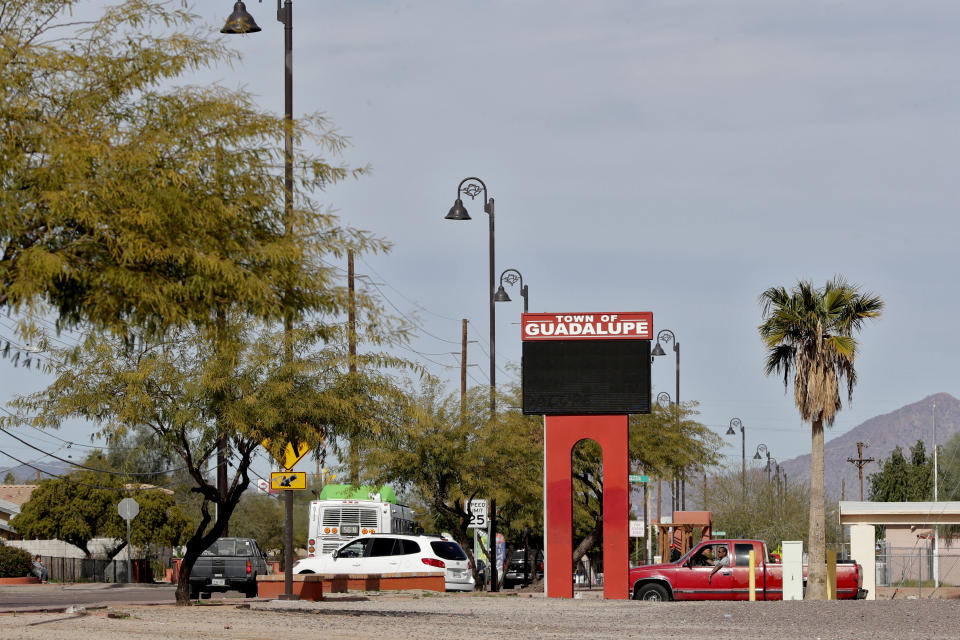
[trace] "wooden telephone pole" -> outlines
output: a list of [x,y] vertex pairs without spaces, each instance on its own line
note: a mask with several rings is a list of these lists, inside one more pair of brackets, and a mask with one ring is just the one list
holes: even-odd
[[848,458],[847,461],[857,465],[858,469],[860,490],[860,501],[863,501],[863,466],[868,463],[873,462],[874,458],[863,458],[863,449],[866,445],[862,442],[857,442],[858,456],[857,458]]

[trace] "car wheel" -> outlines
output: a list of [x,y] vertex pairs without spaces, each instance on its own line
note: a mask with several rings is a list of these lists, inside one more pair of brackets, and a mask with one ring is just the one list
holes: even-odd
[[195,587],[192,584],[189,588],[189,599],[192,600],[198,599],[199,595],[199,590]]
[[667,589],[658,584],[650,583],[634,589],[634,599],[652,602],[661,602],[670,600]]
[[257,583],[252,583],[254,584],[249,585],[244,589],[244,593],[245,597],[250,598],[256,598],[258,595],[258,590]]
[[200,599],[210,599],[212,595],[212,593],[208,591],[206,592],[201,591],[199,594]]

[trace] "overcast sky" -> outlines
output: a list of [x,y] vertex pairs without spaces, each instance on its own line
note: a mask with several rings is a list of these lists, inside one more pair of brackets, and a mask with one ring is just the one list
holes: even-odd
[[[515,267],[530,289],[530,311],[652,311],[655,330],[672,329],[681,344],[681,400],[699,401],[702,421],[722,434],[735,416],[746,426],[747,457],[763,442],[780,461],[810,452],[809,435],[780,379],[764,377],[758,296],[766,287],[810,279],[819,285],[837,273],[884,298],[887,311],[863,330],[853,405],[842,410],[828,440],[865,421],[937,392],[958,393],[957,223],[960,91],[955,62],[960,56],[960,7],[955,2],[859,0],[594,1],[458,1],[380,2],[295,0],[294,9],[294,114],[322,111],[353,141],[345,160],[374,168],[370,176],[332,188],[318,199],[338,210],[346,222],[393,241],[391,254],[357,261],[357,271],[377,282],[389,301],[423,328],[413,347],[427,368],[457,384],[461,317],[471,320],[470,373],[475,385],[488,381],[488,221],[480,201],[465,200],[473,222],[444,221],[461,179],[478,175],[496,201],[496,273]],[[244,54],[239,64],[196,79],[249,89],[266,109],[283,112],[283,27],[275,19],[274,1],[246,6],[264,31],[228,40]],[[522,302],[516,287],[507,289],[515,302],[497,305],[497,380],[515,376],[520,357],[519,320]],[[42,377],[0,363],[5,395],[41,387]],[[232,9],[233,0],[202,0],[196,8],[215,35]],[[674,362],[671,354],[653,364],[654,392],[674,392]],[[740,433],[724,451],[739,463]],[[86,440],[80,427],[68,437]]]

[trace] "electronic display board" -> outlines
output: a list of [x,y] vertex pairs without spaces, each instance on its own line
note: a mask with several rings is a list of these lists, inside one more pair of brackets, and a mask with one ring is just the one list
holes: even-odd
[[621,414],[651,413],[650,339],[554,339],[550,340],[524,340],[522,347],[522,410],[524,414],[561,415]]

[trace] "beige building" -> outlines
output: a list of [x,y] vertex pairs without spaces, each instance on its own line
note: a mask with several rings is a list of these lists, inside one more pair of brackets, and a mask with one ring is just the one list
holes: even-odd
[[0,485],[0,539],[7,540],[15,540],[21,538],[10,524],[10,520],[19,513],[22,505],[29,500],[31,494],[37,485]]

